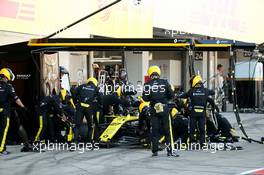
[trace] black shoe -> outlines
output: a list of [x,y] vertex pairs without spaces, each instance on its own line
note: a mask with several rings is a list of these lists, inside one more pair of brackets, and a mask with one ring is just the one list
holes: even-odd
[[233,142],[239,142],[239,137],[232,137]]
[[173,152],[167,152],[167,156],[170,157],[179,157],[179,155]]
[[231,137],[227,137],[226,140],[227,143],[233,143],[233,138]]
[[28,146],[23,146],[23,149],[22,147],[20,151],[23,152],[30,152],[34,150],[30,147]]
[[158,156],[158,152],[154,152],[152,155],[152,157],[154,157]]
[[10,154],[10,152],[6,151],[2,151],[1,153],[0,151],[0,156],[2,156]]
[[70,148],[69,151],[72,152],[76,151],[76,149],[72,148]]
[[228,148],[225,144],[225,146],[224,150],[232,151],[243,150],[243,147],[239,146],[231,145],[230,144]]

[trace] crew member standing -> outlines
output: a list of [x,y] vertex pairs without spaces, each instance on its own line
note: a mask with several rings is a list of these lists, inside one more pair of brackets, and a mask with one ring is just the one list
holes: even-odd
[[72,97],[69,92],[65,89],[62,88],[60,91],[60,97],[61,107],[63,110],[67,115],[70,119],[70,121],[72,121],[75,114],[75,111],[76,107],[73,101]]
[[47,96],[42,99],[39,106],[39,127],[34,141],[35,143],[40,141],[42,140],[45,133],[50,135],[50,140],[52,141],[56,140],[54,138],[54,128],[50,126],[48,127],[49,123],[51,125],[50,115],[52,115],[55,113],[61,115],[59,116],[64,116],[64,112],[60,104],[61,103],[60,100],[61,100],[59,96],[55,94],[53,94],[48,96]]
[[76,107],[73,101],[73,99],[71,95],[67,90],[62,88],[60,91],[60,96],[61,106],[65,115],[66,115],[66,118],[62,119],[63,123],[64,121],[67,127],[67,140],[68,142],[72,142],[74,138],[73,137],[73,124],[75,113]]
[[88,129],[88,143],[92,143],[93,122],[93,116],[95,112],[96,108],[101,102],[100,96],[99,89],[97,86],[98,83],[96,79],[92,77],[90,77],[85,84],[79,86],[76,90],[75,96],[77,104],[75,120],[75,125],[76,123],[75,130],[74,139],[75,143],[78,143],[78,140],[80,127],[84,117],[86,118]]
[[173,152],[174,146],[172,131],[171,120],[169,113],[168,104],[167,106],[168,101],[174,97],[174,94],[170,85],[167,80],[161,79],[160,76],[161,72],[159,67],[157,66],[151,66],[148,70],[148,74],[151,79],[150,81],[144,84],[144,88],[143,95],[142,97],[144,101],[149,102],[150,102],[151,112],[152,137],[152,156],[157,156],[158,154],[159,146],[160,130],[164,131],[166,145],[167,147],[167,155],[169,156],[173,156],[177,157],[180,155],[178,155]]
[[11,70],[7,68],[4,68],[0,70],[0,154],[5,154],[9,153],[6,150],[6,139],[9,127],[10,121],[10,110],[11,102],[15,100],[16,104],[23,108],[24,108],[24,106],[20,99],[18,97],[15,92],[15,90],[12,85],[8,83],[8,81],[12,81],[16,78],[15,77]]
[[205,143],[205,135],[206,109],[207,101],[209,96],[214,95],[214,91],[208,89],[203,86],[203,84],[201,76],[197,75],[191,78],[190,82],[191,88],[188,92],[178,96],[180,98],[190,98],[190,142],[194,142],[195,140],[195,131],[197,124],[198,124],[200,135],[200,139],[199,139],[201,146]]

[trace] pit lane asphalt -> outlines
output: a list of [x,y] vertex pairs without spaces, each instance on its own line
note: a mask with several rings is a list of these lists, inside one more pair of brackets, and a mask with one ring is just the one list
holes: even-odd
[[[264,167],[264,145],[253,143],[249,143],[243,140],[241,140],[237,145],[242,146],[245,150],[235,151],[217,151],[216,153],[212,153],[209,151],[179,151],[180,157],[178,158],[167,157],[165,152],[160,152],[158,157],[151,157],[151,151],[149,150],[130,147],[118,147],[107,149],[101,149],[97,151],[88,151],[83,153],[64,151],[47,151],[44,153],[19,153],[21,146],[8,146],[8,150],[12,153],[4,156],[0,156],[0,175],[34,175],[71,174],[84,175],[88,174],[101,175],[127,175],[142,174],[146,175],[171,174],[193,174],[211,175],[222,174],[239,174],[243,172]],[[248,135],[253,138],[260,139],[260,137],[264,137],[264,114],[241,114],[241,117]],[[238,128],[236,122],[234,115],[230,113],[224,113],[223,115],[227,117],[234,127]],[[237,133],[241,136],[241,131]]]

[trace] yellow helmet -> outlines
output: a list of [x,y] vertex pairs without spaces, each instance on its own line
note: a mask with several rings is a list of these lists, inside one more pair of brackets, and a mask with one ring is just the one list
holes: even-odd
[[200,75],[195,75],[197,76],[194,76],[193,80],[192,78],[192,82],[191,86],[194,87],[199,83],[202,82],[202,79]]
[[171,116],[173,119],[176,118],[176,113],[177,115],[178,111],[176,108],[172,108],[171,112]]
[[142,102],[139,106],[139,112],[141,113],[145,107],[149,106],[150,102]]
[[155,65],[156,66],[153,66],[149,67],[148,72],[148,76],[150,76],[154,73],[157,73],[160,77],[161,71],[159,67]]
[[116,92],[119,98],[121,96],[122,88],[119,86],[116,91]]
[[62,100],[65,100],[67,94],[67,90],[65,89],[61,89],[60,93]]
[[12,71],[8,68],[2,68],[0,71],[0,75],[4,75],[9,81],[13,81],[15,78],[15,76]]
[[97,78],[91,77],[86,81],[86,83],[90,83],[91,81],[96,87],[98,85],[98,81],[95,79]]

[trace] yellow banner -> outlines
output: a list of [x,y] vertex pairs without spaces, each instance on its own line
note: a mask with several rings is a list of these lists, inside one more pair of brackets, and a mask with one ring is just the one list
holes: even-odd
[[[35,0],[0,0],[0,30],[27,33],[41,36],[50,34],[87,15],[115,1],[113,0]],[[143,3],[140,5],[134,5],[133,0],[124,0],[117,4],[69,29],[58,35],[60,37],[88,37],[91,35],[97,35],[111,37],[152,37],[152,28],[153,24],[152,15],[152,3],[148,2]]]

